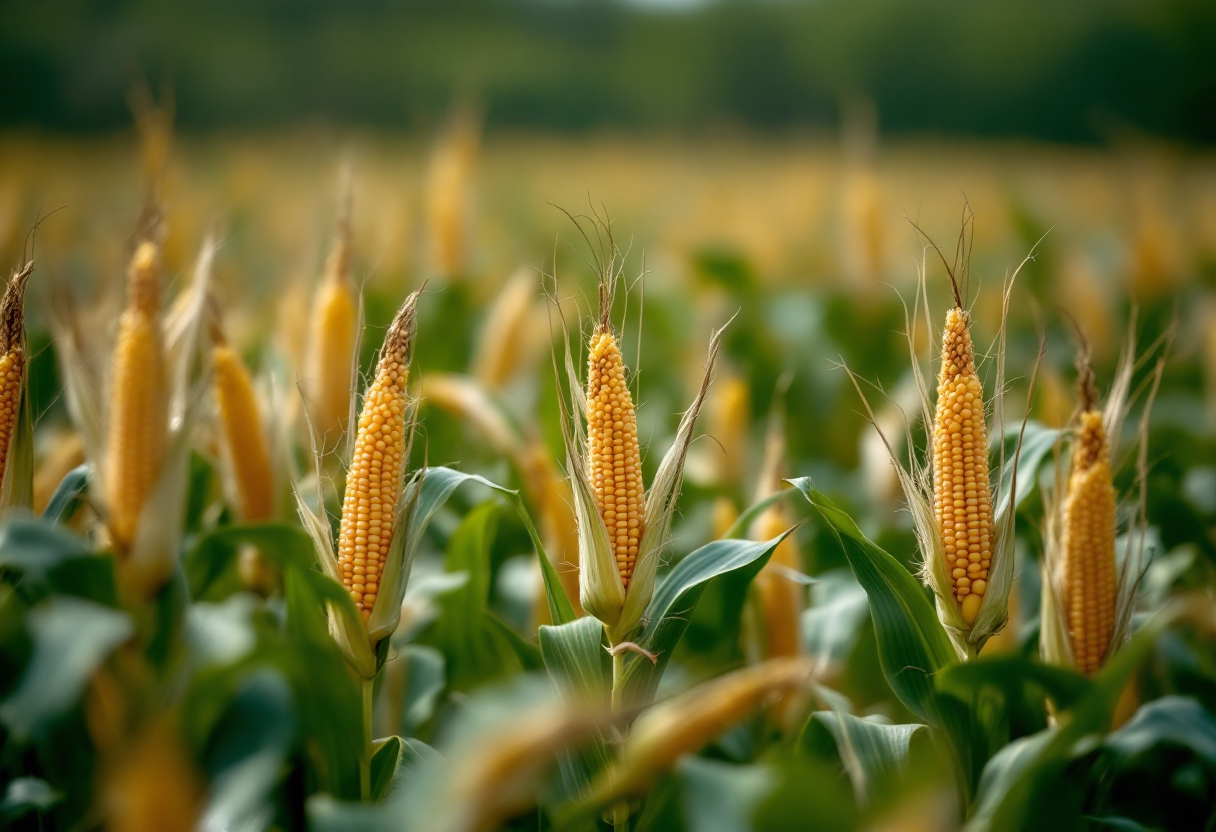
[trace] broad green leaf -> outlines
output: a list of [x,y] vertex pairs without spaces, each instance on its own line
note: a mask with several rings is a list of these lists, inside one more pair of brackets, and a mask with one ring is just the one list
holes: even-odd
[[[1038,482],[1038,469],[1063,435],[1063,431],[1048,427],[1036,421],[1027,421],[1023,435],[1021,425],[1007,430],[1003,439],[1006,450],[1006,464],[999,487],[998,498],[994,515],[999,518],[1008,510],[1011,497],[1015,508],[1019,507],[1034,490]],[[1017,459],[1017,473],[1016,495],[1011,494],[1014,466],[1009,463],[1017,447],[1019,434],[1022,434],[1022,443]]]
[[79,497],[87,491],[92,477],[92,467],[90,463],[84,463],[67,473],[56,488],[42,514],[43,519],[56,524],[62,523],[69,519],[79,503]]
[[501,505],[495,501],[487,501],[470,512],[451,536],[445,556],[445,570],[449,573],[463,573],[469,576],[464,585],[438,598],[441,614],[425,637],[425,642],[443,651],[446,663],[448,683],[453,689],[466,692],[495,679],[503,678],[520,667],[515,651],[489,620],[488,605],[490,582],[490,551],[496,532]]
[[416,739],[405,739],[395,735],[376,742],[372,765],[372,798],[376,801],[391,801],[399,796],[404,788],[413,767],[426,761],[435,762],[439,757],[438,753],[428,745]]
[[553,680],[574,696],[591,706],[602,707],[606,705],[611,687],[610,662],[603,644],[603,624],[594,618],[585,617],[563,625],[544,625],[539,628],[539,645],[546,669]]
[[655,592],[644,619],[645,625],[635,639],[643,648],[655,655],[653,664],[647,657],[629,653],[626,658],[624,676],[625,692],[624,701],[629,704],[643,705],[653,701],[663,672],[683,634],[705,588],[714,579],[736,573],[743,583],[749,582],[765,564],[779,543],[788,535],[788,531],[780,537],[769,541],[720,540],[712,542],[692,552],[675,566]]
[[186,610],[186,637],[189,644],[191,657],[199,666],[234,663],[252,651],[256,645],[257,638],[251,618],[257,603],[254,597],[248,594],[237,594],[218,604],[205,602],[192,604]]
[[515,510],[529,535],[539,559],[552,619],[556,623],[562,623],[575,619],[573,609],[547,556],[539,536],[518,492],[499,485],[483,477],[458,471],[447,467],[427,468],[420,493],[409,523],[409,533],[405,542],[406,550],[407,572],[426,529],[434,515],[459,486],[468,482],[477,483],[505,496]]
[[75,596],[110,606],[118,605],[113,559],[110,555],[94,553],[87,541],[64,529],[56,527],[42,520],[27,518],[13,518],[0,527],[0,573],[8,571],[20,574],[18,583],[22,596],[34,601],[50,593]]
[[1040,756],[1053,740],[1057,733],[1055,729],[1047,729],[1036,734],[1015,740],[1007,745],[989,760],[983,771],[979,785],[977,803],[966,827],[966,832],[983,832],[988,829],[1003,828],[1021,828],[1016,826],[1008,827],[995,825],[994,820],[1001,809],[1006,797],[1035,766]]
[[17,690],[0,707],[0,717],[15,737],[24,738],[40,731],[77,701],[90,675],[116,647],[133,635],[135,629],[126,613],[68,596],[56,596],[34,609],[27,619],[34,646],[33,657]]
[[898,561],[867,538],[848,515],[836,507],[805,478],[791,481],[819,511],[840,542],[858,581],[867,592],[884,674],[893,690],[906,707],[928,724],[941,726],[942,718],[935,700],[933,674],[957,663],[957,656],[923,587]]
[[752,828],[751,816],[756,807],[776,786],[775,775],[767,767],[760,765],[735,765],[686,754],[678,763],[676,770],[683,783],[683,808],[689,832],[750,832]]
[[260,832],[269,828],[274,818],[273,791],[284,772],[284,764],[295,735],[291,690],[281,675],[269,668],[257,671],[245,681],[211,738],[207,763],[211,790],[199,825],[202,830],[238,830],[242,832]]
[[998,687],[1010,701],[1019,697],[1026,682],[1030,682],[1042,689],[1060,708],[1067,709],[1091,690],[1093,684],[1083,676],[1069,669],[1051,666],[1022,655],[1005,653],[991,656],[982,655],[977,659],[949,667],[937,675],[936,682],[938,689],[952,693],[965,701],[972,701],[984,686]]
[[93,556],[92,549],[84,539],[39,520],[21,518],[10,520],[0,528],[0,568],[13,569],[34,577],[41,578],[54,567],[71,559]]
[[430,719],[434,712],[438,698],[446,683],[445,664],[443,654],[434,648],[412,644],[405,647],[398,660],[405,662],[406,683],[402,708],[403,725],[410,731]]
[[849,570],[842,569],[831,571],[820,576],[820,581],[811,588],[811,604],[803,613],[801,621],[802,640],[808,654],[818,657],[825,661],[842,663],[847,660],[858,640],[861,629],[869,615],[868,595]]
[[1197,700],[1189,697],[1170,695],[1147,703],[1141,707],[1123,727],[1107,736],[1103,744],[1106,750],[1124,758],[1131,758],[1144,754],[1161,743],[1186,748],[1212,765],[1216,767],[1216,722],[1211,713],[1203,708]]
[[988,771],[999,758],[1013,754],[1013,743],[994,757],[981,780],[980,807],[966,828],[967,832],[1011,832],[1045,821],[1043,802],[1038,796],[1060,782],[1067,764],[1071,760],[1085,738],[1107,732],[1119,698],[1132,675],[1149,654],[1158,636],[1170,625],[1189,612],[1186,606],[1178,605],[1166,609],[1150,620],[1108,660],[1106,665],[1092,680],[1092,685],[1060,719],[1058,728],[1034,736],[1040,738],[1035,745],[1017,751],[1016,766],[1001,765],[998,776],[989,778]]
[[319,599],[332,605],[346,618],[362,623],[362,619],[349,595],[342,586],[315,568],[316,558],[311,537],[299,527],[277,523],[226,526],[200,536],[187,560],[187,567],[194,561],[207,558],[215,549],[231,551],[243,543],[252,546],[282,569],[287,580],[289,573]]
[[[587,616],[562,625],[541,626],[539,630],[539,645],[547,672],[566,696],[594,710],[605,710],[609,703],[612,682],[610,660],[603,644],[604,625],[593,617]],[[563,753],[559,759],[566,800],[573,800],[586,793],[595,775],[606,766],[611,757],[606,738],[601,735],[579,754]]]
[[861,718],[841,711],[822,711],[813,713],[804,731],[803,742],[807,741],[806,736],[816,724],[821,726],[831,735],[846,772],[851,780],[860,805],[871,804],[896,791],[907,771],[914,739],[927,734],[927,727],[919,724],[906,724],[892,725]]
[[488,612],[484,618],[489,631],[500,643],[508,646],[523,669],[527,671],[535,671],[542,670],[544,666],[537,644],[524,638],[495,612]]

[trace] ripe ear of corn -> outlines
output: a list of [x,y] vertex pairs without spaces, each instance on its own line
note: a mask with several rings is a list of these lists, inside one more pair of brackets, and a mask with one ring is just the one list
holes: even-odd
[[0,483],[4,478],[20,412],[25,384],[26,360],[24,318],[24,297],[25,287],[34,267],[31,263],[11,277],[0,303]]
[[159,476],[166,451],[169,398],[165,355],[161,336],[158,251],[154,243],[145,240],[138,246],[128,270],[127,307],[120,320],[118,336],[114,350],[110,386],[108,431],[105,464],[105,492],[111,530],[120,549],[127,550],[134,539],[142,509]]
[[255,522],[268,519],[273,515],[274,491],[271,459],[250,374],[239,356],[227,343],[219,343],[212,348],[215,393],[224,439],[230,455],[238,499],[238,513],[242,520]]
[[982,387],[976,371],[967,311],[955,307],[948,312],[944,332],[933,434],[934,509],[951,575],[951,588],[966,624],[974,624],[986,591],[993,550],[994,524],[989,475],[987,441]]
[[355,290],[349,276],[349,235],[344,227],[327,262],[325,273],[314,302],[310,330],[312,334],[307,369],[307,390],[315,409],[316,428],[319,434],[344,431],[350,416],[358,322],[358,302]]
[[1116,500],[1109,455],[1109,447],[1100,412],[1086,411],[1082,415],[1072,454],[1072,462],[1064,508],[1062,535],[1061,584],[1070,640],[1076,666],[1090,676],[1101,667],[1114,632],[1118,575],[1115,553],[1116,521]]
[[588,426],[587,477],[593,488],[600,516],[607,528],[622,585],[627,590],[636,564],[645,520],[645,506],[635,410],[625,376],[624,363],[615,337],[608,327],[601,326],[593,336],[589,353],[589,368],[586,399]]
[[392,323],[385,340],[372,382],[364,396],[345,489],[338,541],[338,559],[342,582],[367,623],[379,595],[387,556],[394,535],[400,489],[408,442],[407,412],[408,408],[407,381],[416,324],[416,293],[408,298]]

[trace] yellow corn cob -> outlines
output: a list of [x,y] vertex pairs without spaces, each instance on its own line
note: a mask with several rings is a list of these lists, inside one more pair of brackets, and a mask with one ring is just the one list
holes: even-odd
[[189,758],[174,727],[168,718],[160,718],[136,737],[131,746],[105,761],[102,768],[102,809],[106,816],[105,829],[117,832],[160,832],[195,829],[202,807],[203,785],[194,764]]
[[1083,413],[1072,455],[1072,463],[1064,509],[1061,564],[1065,606],[1070,638],[1077,667],[1086,674],[1094,674],[1101,666],[1113,633],[1117,590],[1117,570],[1115,557],[1116,505],[1107,438],[1100,413],[1090,410]]
[[935,512],[951,573],[953,593],[968,624],[974,623],[986,591],[991,561],[994,525],[990,489],[983,391],[975,366],[973,348],[968,325],[968,313],[957,307],[947,313],[933,433],[934,493]]
[[167,441],[168,391],[165,355],[161,337],[158,253],[155,243],[144,241],[138,247],[129,267],[127,307],[121,318],[112,364],[105,474],[105,489],[111,529],[120,548],[125,549],[133,542],[142,509],[159,476]]
[[601,324],[593,335],[590,349],[587,396],[588,440],[588,478],[594,490],[598,509],[607,528],[623,586],[627,589],[635,566],[644,525],[644,499],[635,410],[626,381],[623,360],[616,340],[609,328]]
[[19,412],[26,364],[23,308],[25,286],[32,269],[32,263],[12,276],[0,302],[0,481],[3,480],[9,449]]
[[[785,567],[799,572],[802,568],[793,536],[789,535],[777,546],[768,563],[755,578],[765,632],[765,658],[797,656],[800,652],[800,620],[803,604],[803,591],[799,584],[782,573],[777,567]],[[774,505],[757,521],[756,536],[758,540],[770,540],[784,533],[791,526],[780,505]]]
[[338,554],[343,583],[366,621],[370,616],[377,597],[383,567],[393,536],[397,502],[407,446],[407,378],[415,326],[416,294],[410,296],[397,314],[387,334],[373,380],[364,396],[352,458],[347,476],[339,533]]
[[239,517],[247,522],[269,519],[273,513],[273,477],[269,452],[250,375],[240,358],[227,343],[217,343],[212,350],[215,392],[223,434],[229,450],[237,489]]
[[349,417],[353,370],[352,363],[358,315],[355,290],[349,277],[349,235],[344,225],[327,263],[324,277],[314,302],[310,329],[312,334],[308,368],[309,394],[316,408],[316,428],[320,434],[343,430]]

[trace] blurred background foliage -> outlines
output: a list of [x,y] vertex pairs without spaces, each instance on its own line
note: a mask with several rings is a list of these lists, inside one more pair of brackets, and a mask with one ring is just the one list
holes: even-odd
[[175,2],[70,0],[48,3],[13,0],[0,9],[0,125],[33,124],[73,131],[115,130],[128,120],[124,97],[133,78],[170,76],[180,95],[179,123],[186,130],[282,125],[313,118],[387,129],[425,125],[456,90],[481,97],[490,126],[567,131],[620,127],[696,132],[721,126],[769,130],[832,130],[842,97],[869,96],[891,135],[956,134],[1094,143],[1137,132],[1199,144],[1216,140],[1216,69],[1209,54],[1216,35],[1216,9],[1201,0],[1086,2],[922,0],[854,0],[619,3],[608,0],[420,0]]

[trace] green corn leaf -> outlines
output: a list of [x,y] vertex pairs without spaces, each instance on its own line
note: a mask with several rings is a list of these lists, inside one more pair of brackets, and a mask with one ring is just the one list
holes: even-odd
[[674,650],[687,629],[689,621],[704,591],[711,581],[731,574],[746,585],[762,569],[779,543],[788,535],[788,531],[780,537],[767,541],[721,540],[712,542],[692,552],[675,566],[655,592],[644,619],[645,624],[635,641],[656,657],[654,662],[644,656],[629,653],[626,658],[624,676],[624,702],[633,705],[644,705],[653,701],[661,678]]
[[842,711],[821,711],[812,714],[804,729],[800,744],[810,743],[815,730],[823,730],[830,735],[853,786],[859,805],[870,805],[888,795],[896,793],[907,771],[912,752],[913,743],[918,737],[927,741],[928,727],[920,724],[906,724],[892,725],[861,718]]
[[957,656],[922,586],[898,561],[867,538],[848,515],[836,507],[805,478],[791,481],[819,511],[840,542],[858,581],[867,592],[878,642],[879,655],[884,675],[901,702],[926,723],[940,727],[943,721],[936,701],[933,674],[957,663]]
[[[540,627],[539,640],[541,653],[547,672],[565,695],[596,710],[607,710],[611,688],[611,664],[603,643],[604,626],[598,619],[588,616],[566,624]],[[586,793],[593,779],[608,763],[611,758],[606,737],[601,734],[579,753],[561,755],[560,764],[565,800],[574,800]]]
[[92,478],[92,467],[90,463],[84,463],[68,472],[58,485],[42,514],[43,519],[56,523],[62,523],[69,519],[79,503],[79,497],[87,491]]
[[76,598],[57,595],[35,609],[28,616],[28,625],[33,641],[33,656],[17,689],[0,707],[0,718],[16,738],[24,738],[41,731],[78,700],[91,674],[115,648],[134,634],[133,623],[126,613]]

